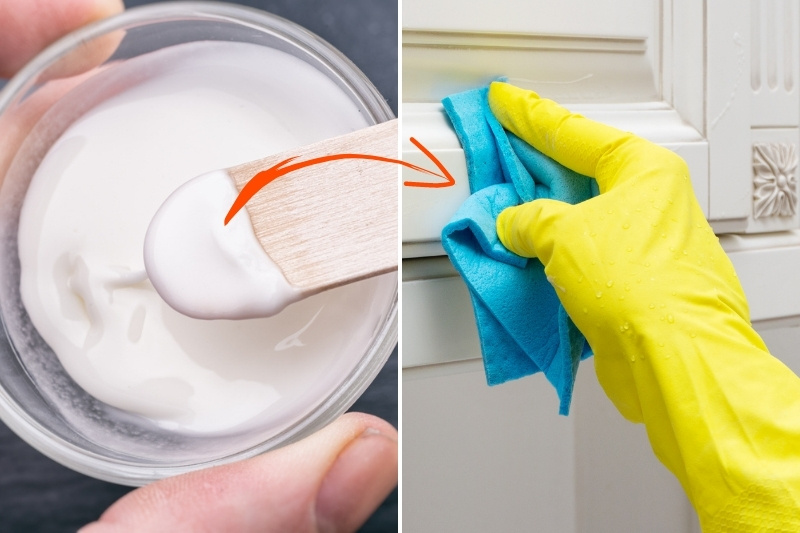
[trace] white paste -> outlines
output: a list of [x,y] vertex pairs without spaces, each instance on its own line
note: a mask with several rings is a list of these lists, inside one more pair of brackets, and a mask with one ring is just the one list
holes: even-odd
[[[180,314],[165,304],[143,273],[142,247],[149,222],[170,193],[193,177],[365,127],[367,123],[350,99],[331,80],[296,58],[279,51],[236,43],[204,43],[168,49],[124,64],[123,69],[135,69],[146,77],[141,83],[103,102],[72,125],[51,148],[30,184],[20,218],[19,237],[22,300],[33,323],[75,381],[98,400],[146,417],[165,428],[194,432],[236,431],[256,423],[280,429],[298,421],[347,378],[367,351],[396,294],[396,275],[384,276],[319,294],[291,305],[274,317],[246,320],[197,320]],[[208,277],[209,288],[217,281]]]
[[262,248],[255,234],[246,210],[242,210],[225,225],[223,221],[238,193],[232,178],[224,171],[220,170],[196,177],[177,189],[158,210],[147,231],[144,247],[144,261],[147,273],[154,287],[165,301],[176,310],[188,316],[205,319],[240,319],[272,316],[302,297],[302,292],[289,284],[280,269]]

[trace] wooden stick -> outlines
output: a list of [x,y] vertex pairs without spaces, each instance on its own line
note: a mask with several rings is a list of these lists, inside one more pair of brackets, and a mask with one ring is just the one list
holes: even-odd
[[[265,186],[251,198],[245,206],[259,241],[272,260],[279,266],[290,283],[303,291],[316,292],[394,270],[398,264],[398,204],[399,166],[382,161],[353,158],[342,158],[297,169],[279,177]],[[240,192],[255,175],[293,157],[285,167],[316,158],[338,154],[362,154],[398,159],[397,119],[382,124],[227,169]]]

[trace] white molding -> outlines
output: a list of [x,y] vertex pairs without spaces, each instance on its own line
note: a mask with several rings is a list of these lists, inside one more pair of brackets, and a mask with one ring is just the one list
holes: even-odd
[[[455,186],[443,188],[423,188],[402,186],[402,223],[403,257],[417,257],[441,254],[440,231],[470,194],[463,150],[440,104],[405,104],[403,108],[403,135],[402,156],[404,160],[423,166],[431,165],[426,156],[410,143],[409,137],[416,138],[439,158],[455,178]],[[661,101],[629,104],[577,104],[569,107],[585,116],[640,135],[679,153],[689,164],[696,193],[703,207],[708,204],[708,187],[707,144],[696,130],[685,122],[674,109]],[[416,181],[426,179],[410,169],[403,169],[403,181]]]
[[705,47],[705,3],[694,0],[662,0],[661,41],[661,96],[664,101],[670,103],[687,122],[704,135],[706,130],[705,115],[705,73],[706,69],[704,53]]
[[402,8],[402,29],[460,31],[506,32],[534,34],[577,35],[605,36],[636,35],[646,33],[657,23],[659,0],[560,0],[556,5],[550,0],[505,0],[494,2],[465,2],[461,0],[404,0]]
[[745,219],[751,215],[752,197],[752,154],[750,128],[751,124],[750,54],[749,50],[750,28],[750,2],[731,3],[727,0],[706,0],[706,137],[709,143],[710,192],[709,217],[714,220]]
[[[430,257],[419,259],[405,260],[403,264],[403,324],[404,330],[403,367],[408,368],[480,359],[480,347],[467,288],[446,257]],[[759,330],[800,325],[800,283],[797,283],[796,265],[800,264],[800,230],[752,235],[722,235],[720,242],[733,263],[749,303],[751,321]]]
[[752,91],[752,126],[757,127],[797,127],[800,116],[800,99],[798,95],[800,82],[800,62],[798,56],[800,49],[798,4],[797,0],[754,0],[751,5],[750,74],[750,87]]
[[466,286],[458,274],[452,276],[425,280],[404,281],[402,290],[404,301],[402,313],[403,334],[403,368],[476,359],[481,359],[481,352],[473,310]]
[[600,36],[554,35],[505,32],[470,31],[418,30],[406,28],[403,31],[403,47],[416,47],[430,49],[455,49],[459,48],[471,50],[488,49],[521,50],[548,50],[559,51],[629,53],[638,54],[643,53],[647,50],[646,37],[642,36],[628,37],[623,36],[605,37]]
[[411,242],[402,244],[402,259],[408,259],[432,257],[445,255],[445,251],[440,240],[436,241],[424,242]]
[[756,324],[785,320],[800,316],[800,284],[797,277],[797,265],[800,265],[800,232],[796,230],[773,234],[751,235],[727,235],[719,238],[732,261],[747,297],[750,308],[751,320]]
[[403,76],[403,102],[435,102],[450,94],[483,85],[501,76],[518,86],[537,90],[543,95],[564,103],[579,102],[640,102],[658,99],[657,77],[648,53],[648,39],[643,36],[596,37],[497,32],[424,30],[404,28],[402,38],[404,72],[413,74]]

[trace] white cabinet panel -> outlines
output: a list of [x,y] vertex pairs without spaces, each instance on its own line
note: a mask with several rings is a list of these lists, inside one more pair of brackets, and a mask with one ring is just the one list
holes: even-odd
[[465,2],[461,0],[403,0],[402,28],[437,30],[457,30],[511,32],[550,35],[593,35],[615,37],[621,35],[639,35],[648,28],[656,28],[658,2],[653,0],[561,0],[557,4],[547,0],[507,0],[491,2]]
[[709,0],[707,4],[707,63],[706,68],[707,92],[707,135],[710,146],[711,189],[709,214],[711,219],[744,219],[749,215],[751,191],[750,187],[752,162],[750,133],[750,98],[747,48],[750,28],[749,9],[731,9],[731,2],[724,0]]
[[594,374],[593,360],[585,360],[580,367],[573,405],[576,472],[575,483],[577,518],[577,533],[607,533],[630,532],[667,533],[690,533],[699,530],[698,520],[678,481],[653,455],[643,426],[629,423],[619,414],[605,395]]
[[564,102],[588,101],[609,102],[653,101],[657,99],[661,71],[657,67],[661,40],[660,3],[654,0],[567,0],[556,5],[547,0],[512,0],[464,3],[456,0],[409,0],[403,4],[403,102],[437,101],[448,94],[486,83],[499,76],[508,77],[511,82],[526,87],[533,86],[544,95],[557,98]]
[[800,233],[795,231],[778,233],[762,236],[724,236],[721,241],[732,261],[748,300],[751,319],[757,326],[768,327],[773,323],[792,322],[800,318],[800,281],[797,274],[800,263]]
[[800,374],[800,332],[799,321],[792,326],[759,328],[759,332],[771,353],[780,359],[785,364],[796,373]]
[[[556,392],[541,374],[491,388],[486,385],[465,286],[442,262],[445,258],[417,260],[403,285],[403,479],[404,523],[409,531],[517,531],[521,530],[593,533],[628,531],[675,533],[697,531],[696,517],[677,482],[653,456],[643,427],[624,421],[605,396],[594,375],[592,358],[580,364],[570,417],[558,417]],[[800,296],[795,285],[787,284],[777,293],[769,286],[772,279],[790,280],[800,259],[800,234],[792,241],[777,235],[771,238],[769,252],[747,249],[753,239],[729,238],[725,241],[741,278],[758,328],[772,352],[793,369],[800,372]]]
[[406,29],[403,34],[403,62],[414,74],[403,78],[403,102],[435,102],[449,94],[482,85],[501,77],[518,86],[534,88],[544,96],[554,98],[564,103],[585,102],[640,102],[657,100],[659,80],[653,62],[655,53],[647,37],[587,37],[579,36],[465,32],[461,31],[424,31]]
[[574,455],[574,435],[571,419],[557,416],[557,400],[554,392],[525,381],[512,382],[503,387],[487,388],[480,361],[468,363],[451,363],[439,373],[436,367],[403,370],[403,529],[414,533],[516,531],[575,532]]
[[675,533],[694,531],[697,520],[676,479],[654,458],[642,426],[630,424],[617,413],[596,382],[591,359],[580,367],[571,417],[557,416],[557,400],[554,390],[541,375],[490,388],[486,386],[480,361],[403,370],[403,529],[417,533],[437,532],[535,531],[565,533],[613,533],[626,532]]
[[[404,134],[408,136],[442,138],[448,125],[421,118],[426,110],[415,105],[436,103],[449,93],[483,85],[501,75],[520,86],[538,91],[590,116],[662,143],[651,131],[683,132],[680,141],[704,145],[706,151],[697,165],[689,162],[696,191],[714,228],[720,233],[740,232],[757,233],[789,230],[800,227],[797,205],[800,134],[800,4],[797,0],[760,0],[730,2],[726,0],[664,0],[660,2],[575,1],[566,3],[505,1],[472,5],[467,9],[449,0],[431,2],[413,1],[404,5],[403,60]],[[646,124],[658,125],[649,132],[629,125],[628,112],[633,109]],[[788,198],[786,209],[763,209],[765,196]],[[665,123],[648,111],[660,106],[669,110],[674,117]],[[774,155],[770,162],[771,174],[758,171],[764,151]],[[403,205],[414,205],[417,191],[407,192]],[[405,241],[419,243],[419,235],[409,232]],[[458,170],[457,153],[445,155]],[[446,192],[448,205],[456,203]],[[520,16],[531,11],[535,17]]]
[[449,276],[432,280],[403,281],[403,299],[411,304],[403,306],[402,316],[404,332],[403,343],[403,367],[409,367],[480,358],[480,347],[471,304],[467,289],[460,277],[454,273]]

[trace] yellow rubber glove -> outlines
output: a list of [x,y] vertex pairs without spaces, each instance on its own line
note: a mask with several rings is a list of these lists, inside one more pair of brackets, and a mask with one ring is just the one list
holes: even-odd
[[597,378],[619,411],[629,420],[644,423],[655,455],[676,475],[697,511],[704,532],[800,531],[800,378],[770,354],[750,323],[747,303],[736,274],[696,201],[685,162],[672,152],[637,137],[575,115],[551,101],[504,83],[493,83],[488,94],[491,109],[503,126],[561,164],[597,180],[601,195],[574,206],[551,200],[539,200],[503,211],[496,224],[502,244],[520,256],[539,257],[566,310],[594,350]]

